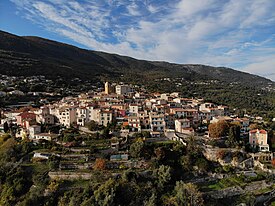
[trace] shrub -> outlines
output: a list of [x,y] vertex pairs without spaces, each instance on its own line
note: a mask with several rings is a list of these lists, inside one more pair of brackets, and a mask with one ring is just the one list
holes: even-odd
[[106,169],[106,160],[102,158],[97,158],[95,162],[94,169],[98,170],[102,170]]

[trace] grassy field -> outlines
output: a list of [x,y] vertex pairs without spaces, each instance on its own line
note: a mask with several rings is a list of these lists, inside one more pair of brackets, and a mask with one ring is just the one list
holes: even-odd
[[253,194],[256,195],[264,194],[265,193],[270,192],[275,189],[275,184],[272,185],[272,186],[262,189],[254,191]]
[[231,177],[222,179],[217,182],[216,183],[203,185],[201,186],[201,190],[205,192],[209,191],[225,189],[226,188],[236,186],[244,187],[247,183],[245,181],[243,177],[239,176],[233,176]]

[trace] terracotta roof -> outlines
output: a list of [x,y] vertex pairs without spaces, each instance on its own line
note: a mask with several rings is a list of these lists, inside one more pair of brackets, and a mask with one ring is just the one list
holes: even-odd
[[189,112],[197,112],[197,110],[196,109],[192,109],[180,108],[170,108],[171,110],[178,111],[182,111],[186,112],[184,111]]
[[127,122],[123,122],[123,126],[128,126],[130,124]]
[[250,133],[256,133],[267,134],[267,131],[263,130],[255,129],[256,130],[251,130]]
[[227,116],[218,116],[214,118],[217,118],[215,119],[222,121],[220,120],[228,121],[232,120],[232,118]]
[[177,119],[177,121],[182,122],[190,122],[190,120],[188,119]]
[[112,113],[112,111],[108,111],[104,110],[106,111],[101,111],[101,113]]
[[22,113],[21,113],[17,116],[21,116],[22,119],[35,119],[36,118],[36,114],[29,112],[24,112]]
[[135,116],[128,116],[127,119],[139,119],[139,117]]

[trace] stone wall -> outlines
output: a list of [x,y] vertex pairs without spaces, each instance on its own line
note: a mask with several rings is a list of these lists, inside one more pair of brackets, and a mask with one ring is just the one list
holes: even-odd
[[85,179],[83,180],[86,180],[91,179],[92,175],[91,173],[87,173],[73,172],[49,172],[48,174],[51,179],[66,180]]

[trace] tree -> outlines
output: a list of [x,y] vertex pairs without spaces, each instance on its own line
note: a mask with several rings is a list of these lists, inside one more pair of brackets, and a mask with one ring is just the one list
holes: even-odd
[[10,138],[11,138],[10,134],[4,134],[0,136],[0,145],[1,145]]
[[225,121],[218,121],[217,123],[213,123],[209,125],[208,129],[209,131],[210,137],[215,138],[219,138],[226,135],[228,131],[228,123]]
[[271,131],[272,130],[275,130],[275,121],[273,121],[270,126]]
[[97,158],[94,165],[94,169],[98,170],[102,170],[106,169],[106,160],[101,158]]
[[13,138],[9,138],[5,141],[4,141],[0,148],[0,163],[1,161],[8,162],[13,162],[17,161],[18,158],[20,154],[16,151],[17,143],[17,141]]
[[248,193],[245,194],[240,196],[239,199],[238,203],[247,205],[248,206],[254,206],[256,202],[256,200],[255,196],[251,193],[246,194]]
[[228,139],[227,141],[229,146],[233,147],[237,145],[240,139],[240,126],[238,125],[232,125],[229,129]]
[[197,186],[191,183],[186,183],[186,184],[182,181],[177,181],[174,190],[175,195],[178,205],[187,206],[199,206],[203,205],[203,200],[201,192],[200,193],[197,187]]
[[142,132],[141,132],[143,137],[148,138],[150,138],[151,137],[150,132],[146,131]]
[[182,156],[181,159],[181,164],[184,170],[189,171],[191,171],[193,168],[192,161],[193,163],[192,158],[192,156],[190,155],[184,155],[186,156]]
[[102,131],[102,132],[101,136],[106,139],[108,139],[110,135],[110,129],[107,127],[105,127]]
[[255,123],[254,124],[250,124],[249,126],[250,130],[259,129],[259,125]]
[[59,188],[60,185],[58,181],[54,180],[53,181],[52,180],[48,186],[49,191],[52,192],[57,192]]
[[207,160],[203,159],[205,158],[200,158],[198,159],[197,159],[195,164],[198,168],[199,172],[203,173],[206,172],[207,172],[208,168],[208,164]]
[[92,197],[88,199],[86,199],[82,202],[80,206],[89,206],[94,205],[94,202]]
[[157,184],[160,189],[163,189],[166,184],[171,180],[171,174],[172,170],[170,166],[165,165],[161,165],[159,168],[154,171],[154,175],[156,176],[157,180]]
[[94,131],[98,130],[99,126],[98,128],[98,123],[93,120],[91,121],[87,123],[86,122],[86,126],[90,131]]
[[6,134],[9,130],[9,126],[7,122],[6,121],[3,125],[4,129],[4,131]]
[[97,203],[96,205],[103,206],[110,206],[115,205],[115,195],[118,186],[115,182],[114,180],[110,179],[102,185],[96,190],[94,192],[94,196]]
[[144,205],[149,206],[156,206],[157,204],[157,197],[155,193],[153,193],[149,199],[145,201],[144,200]]
[[48,165],[51,170],[55,170],[59,168],[60,158],[54,155],[52,155],[48,160]]
[[223,160],[224,159],[226,155],[226,151],[221,149],[221,150],[218,151],[216,155],[217,158]]
[[157,147],[154,151],[155,154],[158,161],[163,160],[165,157],[165,151],[163,147]]
[[143,148],[144,148],[144,143],[141,141],[136,141],[138,142],[133,142],[135,143],[131,144],[129,152],[130,152],[130,154],[133,158],[137,158],[141,157]]

